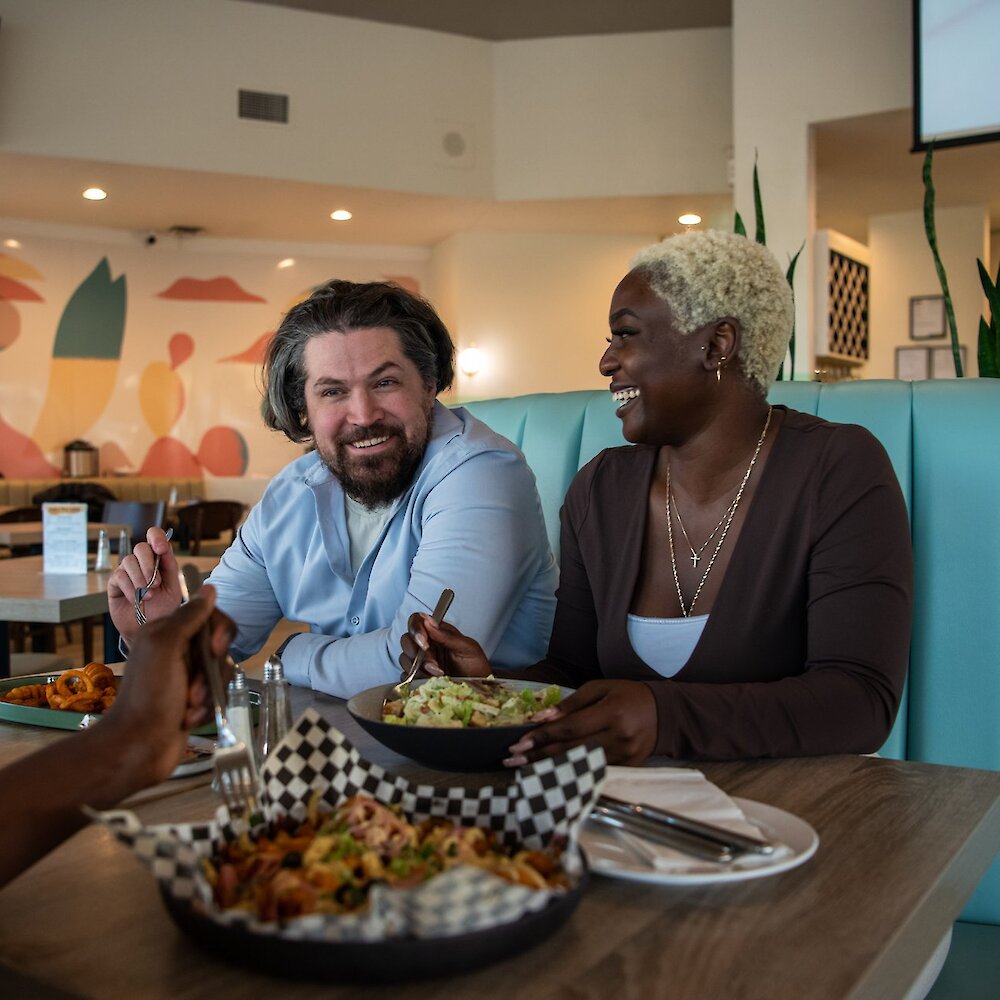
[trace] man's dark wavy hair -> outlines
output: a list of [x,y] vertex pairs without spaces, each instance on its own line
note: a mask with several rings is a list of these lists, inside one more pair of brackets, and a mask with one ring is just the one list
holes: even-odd
[[357,283],[335,278],[314,291],[310,297],[292,308],[285,316],[267,348],[263,368],[264,397],[260,406],[266,427],[281,431],[293,442],[308,441],[311,436],[305,402],[305,346],[311,337],[363,328],[389,327],[397,333],[404,355],[413,362],[424,381],[439,393],[450,387],[454,377],[454,346],[448,331],[430,304],[424,299],[392,282]]

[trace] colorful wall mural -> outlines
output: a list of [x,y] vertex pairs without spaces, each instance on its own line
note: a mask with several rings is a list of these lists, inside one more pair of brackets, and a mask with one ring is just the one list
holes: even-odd
[[353,257],[344,247],[329,256],[297,256],[294,268],[276,266],[289,255],[286,248],[243,250],[237,241],[216,241],[198,253],[190,243],[150,248],[125,237],[104,242],[73,236],[19,234],[6,222],[3,234],[18,237],[20,248],[0,253],[0,473],[9,478],[59,476],[65,447],[70,441],[84,439],[99,450],[101,475],[134,474],[162,477],[272,475],[302,450],[264,428],[259,416],[261,362],[266,344],[285,311],[330,277],[364,280],[394,279],[418,290],[425,281],[426,260],[420,252]]

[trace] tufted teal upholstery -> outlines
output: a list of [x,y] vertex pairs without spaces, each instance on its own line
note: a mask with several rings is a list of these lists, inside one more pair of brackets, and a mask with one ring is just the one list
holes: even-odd
[[[834,421],[858,423],[872,431],[886,448],[899,479],[910,514],[915,558],[915,615],[908,686],[897,722],[882,751],[883,755],[965,767],[1000,769],[1000,460],[996,441],[1000,433],[1000,380],[966,379],[919,382],[863,381],[831,384],[784,382],[774,385],[770,400]],[[520,446],[535,473],[552,547],[558,554],[558,516],[562,498],[575,471],[602,448],[624,444],[609,393],[603,389],[496,399],[466,404],[471,412]],[[1000,861],[992,867],[963,913],[963,919],[1000,925]]]

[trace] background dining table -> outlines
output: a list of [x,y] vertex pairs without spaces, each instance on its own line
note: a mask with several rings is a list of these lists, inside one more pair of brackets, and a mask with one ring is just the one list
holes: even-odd
[[[398,968],[399,985],[361,985],[341,981],[331,967],[326,984],[265,975],[206,953],[171,923],[150,873],[101,826],[88,827],[0,892],[0,995],[174,998],[239,998],[270,993],[284,997],[456,998],[642,998],[653,996],[747,1000],[901,997],[942,939],[1000,847],[1000,773],[845,755],[697,765],[724,792],[781,808],[807,821],[820,834],[818,853],[798,868],[757,880],[714,885],[675,886],[637,883],[592,874],[575,914],[552,936],[519,955],[478,971],[416,982]],[[440,785],[482,786],[510,780],[506,772],[471,774],[431,771],[382,747],[353,721],[341,700],[293,688],[295,713],[310,705],[347,735],[365,757],[409,778]],[[206,774],[167,782],[138,796],[128,804],[146,824],[209,820],[217,806]],[[0,765],[53,740],[73,736],[0,722]],[[444,955],[446,943],[428,944]]]
[[[15,547],[42,546],[44,534],[42,521],[27,521],[24,522],[0,523],[0,545]],[[96,541],[101,530],[106,531],[108,538],[117,541],[120,531],[128,526],[118,523],[87,522],[87,533],[88,541]]]
[[[108,616],[107,586],[112,570],[93,571],[79,574],[63,574],[43,573],[43,556],[28,556],[0,560],[0,678],[10,676],[9,623],[14,621],[59,624],[98,615],[105,615],[104,657],[106,662],[115,662],[121,659],[118,649],[118,634]],[[220,560],[216,556],[184,557],[185,562],[193,562],[206,576]]]

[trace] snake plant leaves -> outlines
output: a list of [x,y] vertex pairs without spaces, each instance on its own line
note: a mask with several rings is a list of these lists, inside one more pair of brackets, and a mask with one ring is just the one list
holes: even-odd
[[935,206],[935,189],[932,176],[933,142],[928,147],[923,164],[922,175],[925,190],[924,205],[924,225],[926,237],[931,251],[940,285],[942,290],[950,334],[956,377],[960,378],[964,375],[959,344],[957,328],[952,299],[945,270],[939,254],[934,212]]
[[759,180],[757,161],[757,153],[755,149],[755,160],[753,172],[753,186],[756,230],[755,237],[756,242],[760,244],[766,244],[766,236],[761,194]]
[[982,286],[987,299],[990,316],[988,323],[984,316],[980,318],[977,354],[980,377],[1000,378],[1000,268],[998,272],[996,282],[992,282],[986,269],[981,260],[977,260],[978,269]]

